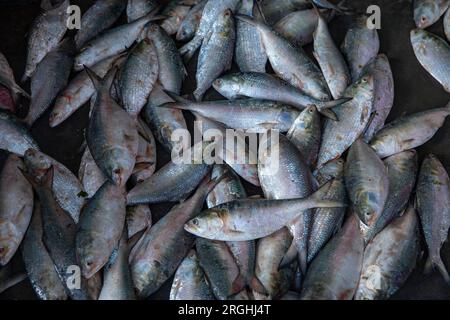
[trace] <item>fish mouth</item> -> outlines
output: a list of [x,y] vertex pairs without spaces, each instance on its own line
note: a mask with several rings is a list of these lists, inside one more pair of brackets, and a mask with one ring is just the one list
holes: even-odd
[[197,235],[199,234],[199,230],[197,226],[193,222],[194,219],[189,221],[184,225],[184,230],[195,235]]

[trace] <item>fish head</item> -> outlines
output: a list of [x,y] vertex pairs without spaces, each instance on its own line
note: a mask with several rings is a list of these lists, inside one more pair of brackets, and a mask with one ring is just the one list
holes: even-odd
[[77,255],[80,268],[82,274],[84,278],[89,279],[93,276],[106,264],[107,260],[100,258],[104,256],[104,251],[105,245],[102,240],[98,237],[95,238],[91,237],[91,241],[87,241],[77,247]]
[[224,228],[225,224],[223,218],[222,219],[223,214],[219,210],[215,209],[209,209],[202,214],[189,221],[185,224],[184,229],[190,233],[202,237],[210,239],[214,238],[217,234],[221,233]]
[[220,93],[220,94],[228,99],[235,99],[239,96],[240,92],[241,84],[242,80],[237,76],[239,75],[228,75],[223,77],[222,77],[215,80],[212,85],[214,89]]
[[158,36],[160,32],[160,28],[158,24],[154,23],[151,23],[147,28],[147,38],[150,39],[154,39]]
[[35,176],[39,179],[45,174],[52,165],[50,159],[41,152],[35,149],[30,148],[25,152],[24,157],[24,162],[26,166],[30,172],[30,174]]
[[440,15],[439,1],[422,1],[419,5],[414,8],[414,20],[417,27],[421,29],[427,28],[433,24],[439,19]]

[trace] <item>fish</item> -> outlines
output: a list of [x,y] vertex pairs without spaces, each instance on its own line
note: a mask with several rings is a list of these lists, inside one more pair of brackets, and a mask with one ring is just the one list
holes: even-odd
[[393,106],[394,100],[394,81],[392,71],[387,56],[384,54],[380,54],[372,60],[362,71],[363,76],[366,75],[372,75],[374,79],[374,102],[372,110],[372,118],[364,134],[364,138],[365,142],[369,142],[378,131],[383,127],[388,116]]
[[190,234],[184,231],[183,226],[190,219],[198,214],[208,194],[221,179],[211,180],[206,176],[193,195],[185,201],[175,206],[163,217],[154,225],[146,230],[144,234],[138,242],[133,248],[130,254],[129,261],[137,295],[142,298],[147,297],[161,287],[175,272],[179,265],[191,249],[194,244],[195,238]]
[[39,149],[39,146],[23,123],[23,122],[8,112],[0,111],[0,149],[23,156],[26,151],[31,148]]
[[128,23],[130,23],[140,18],[157,9],[159,9],[159,6],[158,1],[154,0],[128,0],[126,10],[126,14]]
[[300,113],[297,109],[285,104],[268,100],[250,99],[240,99],[231,101],[227,100],[195,102],[188,101],[184,102],[167,103],[159,107],[170,108],[175,108],[181,110],[188,110],[214,121],[219,122],[230,128],[265,133],[268,128],[282,132],[287,132],[290,128]]
[[311,4],[306,0],[283,0],[275,1],[267,0],[258,1],[259,6],[266,21],[269,25],[273,25],[279,21],[284,17],[293,12],[302,9],[306,9]]
[[215,299],[207,279],[203,270],[200,266],[198,256],[195,250],[191,250],[183,260],[177,270],[174,277],[170,292],[169,300],[215,300]]
[[418,226],[419,225],[416,211],[411,205],[402,216],[396,218],[383,229],[368,245],[364,251],[364,257],[362,271],[358,287],[355,296],[355,300],[374,300],[387,299],[393,295],[405,282],[415,267],[418,259],[420,248],[420,240]]
[[[49,124],[52,128],[57,126],[66,120],[92,98],[95,93],[95,88],[93,84],[85,70],[84,70],[75,75],[75,76],[68,84],[64,90],[57,97],[49,117]],[[101,61],[96,64],[91,68],[98,76],[103,77],[115,66],[119,66],[124,62],[124,57],[120,55],[116,55]]]
[[70,0],[65,0],[53,6],[50,0],[41,0],[41,7],[43,10],[34,20],[30,29],[31,30],[28,39],[26,64],[24,74],[21,81],[24,82],[31,77],[39,63],[42,61],[47,54],[57,48],[67,29],[67,23],[70,11],[68,9],[70,5]]
[[196,73],[196,88],[193,94],[197,101],[201,101],[205,93],[211,86],[214,80],[224,72],[231,68],[235,43],[235,24],[231,9],[227,9],[218,15],[217,19],[213,24],[210,31],[206,35],[202,42],[199,55]]
[[127,206],[126,211],[126,223],[128,235],[128,239],[132,238],[133,236],[146,229],[151,227],[152,223],[152,216],[151,211],[148,205],[139,205],[135,206]]
[[350,99],[345,98],[333,101],[321,101],[307,95],[296,87],[292,86],[280,78],[264,73],[246,72],[248,73],[234,73],[223,76],[217,79],[212,83],[215,90],[228,99],[233,100],[242,97],[246,97],[260,99],[272,100],[285,103],[302,110],[311,105],[315,105],[321,113],[336,120],[338,120],[333,113],[330,115],[327,109],[337,106],[344,103]]
[[444,16],[443,20],[444,26],[444,30],[447,40],[450,41],[450,9],[449,9]]
[[138,152],[136,158],[136,163],[131,176],[130,179],[133,185],[143,181],[151,177],[155,171],[156,167],[157,156],[156,147],[156,143],[154,138],[149,128],[148,130],[146,139],[139,133],[139,145]]
[[442,244],[446,241],[450,225],[450,180],[448,174],[439,159],[434,154],[430,154],[425,157],[420,168],[416,189],[416,205],[428,249],[428,257],[426,267],[436,267],[439,271],[446,282],[450,284],[450,278],[440,255],[440,251]]
[[331,94],[334,99],[340,99],[348,86],[351,82],[351,79],[349,70],[343,56],[336,45],[331,35],[326,21],[316,7],[315,7],[318,17],[317,26],[313,34],[314,42],[313,41],[314,49],[313,53],[323,74]]
[[360,78],[363,69],[371,60],[377,56],[380,46],[380,40],[376,29],[369,29],[367,26],[367,16],[359,16],[348,30],[341,46],[341,51],[345,58],[349,67],[352,80],[353,82]]
[[173,133],[178,130],[187,130],[187,126],[186,121],[181,110],[175,109],[161,108],[157,107],[168,102],[173,102],[170,96],[165,93],[160,85],[156,84],[149,97],[148,103],[143,110],[145,122],[148,124],[156,139],[163,147],[165,151],[170,152],[175,148],[180,148],[179,142],[172,140]]
[[394,155],[387,158],[383,161],[388,173],[389,187],[389,192],[382,213],[372,226],[367,229],[364,233],[364,236],[366,243],[369,241],[387,225],[389,224],[391,220],[399,216],[405,210],[416,182],[418,167],[418,161],[417,152],[413,149],[412,149]]
[[[277,146],[270,145],[270,152],[263,151],[259,156],[258,173],[265,199],[274,199],[279,200],[283,199],[306,198],[312,194],[316,186],[311,170],[305,162],[299,150],[283,135],[279,135]],[[312,211],[310,210],[297,215],[287,226],[293,237],[293,243],[296,247],[298,252],[298,258],[301,271],[305,274],[308,251],[308,239],[310,235],[312,222]],[[278,160],[278,169],[274,168],[273,165]],[[281,207],[281,212],[275,214],[283,214]],[[263,142],[259,143],[271,143],[267,141]],[[276,147],[278,151],[272,150]]]
[[151,41],[147,39],[144,39],[133,48],[128,55],[127,59],[121,69],[119,79],[120,96],[122,101],[123,107],[133,118],[137,117],[142,109],[146,104],[149,96],[158,77],[159,71],[159,67],[157,55],[155,47]]
[[89,148],[85,148],[81,161],[78,173],[78,177],[83,186],[83,188],[86,193],[88,198],[93,197],[99,188],[108,180],[107,178],[96,164],[89,150]]
[[189,5],[185,5],[184,0],[173,0],[169,2],[161,13],[163,16],[167,17],[162,21],[161,26],[167,33],[168,35],[172,35],[176,34],[182,22],[187,15],[191,8]]
[[[46,55],[36,68],[31,78],[31,102],[29,111],[24,121],[30,127],[35,123],[50,106],[59,93],[65,88],[68,82],[73,63],[74,49],[74,45],[71,39],[63,40],[60,45]],[[52,76],[48,77],[50,73]]]
[[450,102],[445,108],[435,108],[401,117],[388,124],[379,131],[371,141],[370,145],[375,151],[379,157],[384,158],[406,150],[418,147],[430,140],[435,134],[439,128],[443,126],[446,117],[450,115]]
[[[211,175],[211,179],[216,179],[225,174],[225,176],[208,195],[206,199],[206,203],[208,208],[237,199],[247,198],[246,192],[239,178],[234,171],[225,165],[215,165],[212,170]],[[255,241],[239,241],[237,242],[225,242],[236,261],[242,281],[246,284],[250,284],[254,274],[255,256]]]
[[417,28],[424,29],[436,23],[445,12],[449,6],[448,0],[415,0],[413,4],[414,14],[414,20]]
[[245,284],[240,276],[240,271],[233,255],[225,242],[210,240],[202,238],[196,238],[196,245],[195,245],[200,265],[204,271],[215,297],[219,300],[227,300],[244,289]]
[[87,280],[82,277],[80,278],[79,286],[73,286],[73,266],[77,266],[77,262],[75,248],[76,224],[69,214],[60,207],[53,196],[52,188],[54,172],[53,166],[51,166],[38,181],[35,177],[24,171],[22,173],[30,183],[37,194],[41,207],[43,230],[43,234],[42,238],[45,246],[46,247],[61,281],[64,286],[69,297],[74,300],[88,300],[93,298],[89,293]]
[[75,243],[77,259],[83,276],[88,280],[101,269],[107,262],[118,243],[122,233],[125,223],[126,210],[125,197],[125,190],[109,181],[106,181],[95,194],[92,198],[90,198],[83,209],[78,223]]
[[127,0],[115,0],[111,1],[105,0],[98,0],[82,15],[80,22],[80,29],[76,34],[74,39],[75,41],[76,47],[79,51],[88,42],[112,26],[118,19],[127,6]]
[[[255,27],[243,21],[237,20],[236,23],[236,33],[235,56],[235,60],[241,72],[258,72],[265,73],[267,61],[268,60],[260,37]],[[255,9],[255,0],[243,0],[237,14],[246,15],[252,17]]]
[[301,90],[306,94],[318,100],[328,101],[330,97],[326,82],[319,68],[306,54],[301,47],[297,47],[278,34],[269,26],[250,17],[242,15],[236,15],[237,19],[254,26],[259,33],[269,61],[275,73],[282,79],[286,81],[293,86]]
[[51,166],[53,168],[52,191],[54,198],[61,208],[68,213],[75,223],[77,223],[79,218],[80,212],[85,203],[85,192],[82,185],[74,174],[69,169],[59,162],[42,152],[36,149],[30,148],[24,154],[24,162],[27,169],[32,175],[39,179],[41,179]]
[[5,266],[11,259],[17,250],[29,225],[33,210],[33,189],[26,179],[22,175],[19,169],[25,170],[23,162],[17,155],[11,154],[7,158],[2,169],[0,177],[0,265]]
[[147,31],[147,38],[151,40],[155,46],[159,65],[159,74],[158,78],[159,82],[164,89],[176,94],[180,94],[184,77],[185,79],[186,71],[182,59],[174,42],[164,30],[156,24],[152,24]]
[[123,186],[131,175],[135,164],[139,141],[135,120],[110,97],[110,88],[116,72],[116,69],[111,70],[103,79],[99,78],[94,72],[87,68],[86,70],[97,92],[95,102],[92,113],[86,133],[86,139],[88,147],[96,163],[108,179],[117,185]]
[[192,234],[212,240],[229,241],[247,241],[262,238],[284,227],[295,219],[308,209],[319,207],[341,207],[347,205],[341,202],[322,200],[323,192],[329,186],[324,186],[309,197],[278,200],[258,199],[243,199],[231,201],[203,211],[196,217],[188,221],[184,226],[185,230]]
[[348,154],[344,172],[345,182],[349,197],[353,205],[353,209],[360,219],[363,224],[370,227],[377,221],[382,213],[390,190],[388,173],[384,164],[369,145],[359,138],[351,147]]
[[330,119],[326,119],[322,129],[322,141],[319,150],[317,165],[317,169],[321,168],[330,161],[341,157],[342,155],[365,130],[369,122],[374,100],[374,82],[372,76],[367,76],[362,78],[347,88],[343,95],[353,97],[353,99],[333,109],[339,120],[340,121],[333,121]]
[[313,167],[315,166],[321,141],[321,128],[320,117],[316,107],[314,106],[309,106],[301,112],[292,124],[287,133],[286,136],[297,148],[300,152],[304,160],[308,166]]
[[417,59],[424,69],[436,80],[442,85],[445,91],[450,92],[450,76],[448,71],[450,68],[450,45],[443,39],[436,35],[421,29],[415,29],[410,32],[411,43]]
[[191,40],[194,36],[199,26],[204,8],[208,0],[201,0],[195,5],[190,9],[186,16],[181,23],[176,35],[176,40],[185,42]]
[[319,187],[320,186],[328,182],[333,179],[338,179],[342,177],[343,177],[345,161],[341,158],[339,158],[329,162],[319,169],[313,171],[313,175],[316,179],[318,183]]
[[185,61],[186,62],[190,60],[193,56],[197,49],[201,46],[204,39],[210,31],[213,25],[218,19],[219,15],[223,14],[224,10],[230,9],[234,14],[241,0],[208,0],[204,7],[199,25],[193,38],[187,43],[179,49],[180,53]]
[[40,300],[66,300],[68,297],[66,290],[55,268],[54,263],[47,250],[43,241],[43,230],[41,208],[40,204],[36,199],[30,224],[21,244],[21,253],[25,268],[32,287],[36,294]]
[[4,86],[9,89],[12,95],[13,101],[15,104],[18,100],[18,94],[30,100],[30,95],[22,88],[16,83],[13,71],[10,66],[8,61],[4,55],[0,51],[0,84]]
[[115,249],[112,254],[104,269],[103,284],[98,300],[136,300],[131,272],[128,263],[129,247],[127,242],[128,238],[128,232],[125,227],[116,249]]
[[329,241],[312,262],[305,277],[301,294],[301,300],[351,300],[356,292],[362,268],[364,249],[364,242],[359,229],[358,218],[355,214],[351,214],[344,224],[340,231]]
[[80,71],[86,67],[91,67],[100,61],[119,54],[130,48],[145,28],[147,24],[152,21],[159,20],[162,16],[155,16],[155,10],[133,22],[110,29],[87,43],[81,50],[79,54],[75,57],[74,68],[75,71]]

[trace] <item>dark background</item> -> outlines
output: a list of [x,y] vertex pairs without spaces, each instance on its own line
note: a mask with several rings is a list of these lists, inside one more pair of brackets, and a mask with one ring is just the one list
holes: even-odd
[[[409,32],[414,26],[412,4],[412,0],[347,0],[347,6],[363,11],[370,5],[375,4],[381,7],[382,26],[379,32],[381,43],[380,52],[387,54],[392,67],[395,83],[395,102],[388,121],[403,115],[436,107],[442,107],[450,100],[450,96],[419,64],[414,55],[409,38]],[[36,122],[32,129],[32,133],[43,151],[65,165],[77,175],[81,156],[80,147],[84,139],[84,133],[88,120],[88,107],[84,106],[68,120],[53,130],[48,125],[48,112]],[[20,79],[25,68],[27,36],[31,23],[40,9],[38,0],[0,0],[0,50],[8,59],[16,75],[16,79]],[[446,284],[437,272],[426,275],[422,275],[423,260],[404,286],[393,298],[398,299],[450,299],[450,286]],[[450,173],[450,127],[448,119],[431,141],[418,149],[421,160],[426,154],[433,152],[442,162]],[[25,281],[0,295],[0,299],[36,299],[34,292],[26,279]],[[338,16],[331,22],[330,27],[336,43],[341,44],[352,17]],[[189,75],[185,82],[184,93],[191,93],[195,84],[194,76],[196,56],[187,67]],[[170,209],[170,205],[163,204],[151,206],[155,221]],[[167,299],[171,281],[168,281],[159,292],[151,297],[155,299]],[[158,168],[168,161],[168,155],[158,145]],[[445,243],[442,252],[445,264],[450,267],[450,246]],[[17,272],[23,269],[20,254],[16,254],[11,263]],[[428,30],[443,37],[442,19]],[[92,4],[92,0],[77,1],[73,0],[70,3],[79,5],[83,12]],[[212,89],[204,99],[211,99],[219,96]],[[260,192],[257,189],[245,184],[250,195]],[[0,162],[3,163],[7,153],[0,152]],[[310,51],[311,45],[305,48]],[[192,117],[186,115],[189,121]],[[119,23],[124,21],[123,16]],[[29,89],[27,84],[24,89]]]

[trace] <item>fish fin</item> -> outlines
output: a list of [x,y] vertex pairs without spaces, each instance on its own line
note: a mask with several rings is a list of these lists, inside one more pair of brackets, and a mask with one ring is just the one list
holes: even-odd
[[364,139],[364,137],[366,133],[374,119],[377,114],[377,112],[372,112],[370,116],[366,125],[357,139],[365,140]]
[[328,118],[334,121],[339,121],[339,120],[337,116],[334,111],[333,111],[329,109],[322,109],[324,110],[319,110],[320,113],[327,118]]
[[238,14],[234,16],[236,17],[235,18],[239,20],[247,23],[251,25],[256,27],[257,25],[257,21],[253,18],[247,15]]
[[246,283],[245,279],[242,274],[239,274],[233,282],[231,288],[231,296],[235,295],[239,293],[243,290],[245,289]]
[[182,97],[179,95],[175,93],[168,90],[163,89],[164,92],[173,100],[177,102],[186,103],[188,103],[193,102],[186,98]]
[[179,51],[183,58],[184,63],[186,63],[190,61],[199,47],[202,45],[203,39],[197,35],[193,37],[193,39],[180,48]]
[[336,179],[332,179],[326,183],[310,196],[309,199],[313,201],[318,202],[325,206],[323,207],[346,207],[347,205],[345,201],[341,201],[323,200],[323,199],[328,193],[332,185]]
[[298,250],[298,261],[300,270],[303,275],[306,275],[307,267],[307,256],[308,256],[306,248],[302,248],[301,250]]
[[27,278],[27,274],[25,273],[21,273],[14,275],[2,281],[1,285],[0,286],[0,293],[1,293],[10,288],[18,284]]
[[118,68],[117,66],[113,67],[106,75],[103,79],[98,76],[95,72],[88,67],[84,65],[84,69],[88,75],[97,91],[107,90],[109,92],[110,89],[114,81]]
[[345,97],[339,99],[328,101],[321,103],[318,109],[321,109],[318,111],[320,111],[324,109],[334,108],[335,107],[343,104],[349,101],[353,100],[354,99],[349,97]]
[[250,282],[250,288],[255,291],[257,292],[265,295],[268,296],[269,294],[265,287],[257,277],[258,276],[253,276],[253,277]]
[[319,0],[321,1],[316,0],[312,0],[310,1],[314,6],[317,5],[327,9],[331,9],[336,11],[341,14],[351,15],[354,14],[354,11],[343,5],[345,1],[342,1],[337,4],[330,3],[329,1],[325,0]]
[[267,24],[267,20],[265,15],[262,9],[261,4],[259,0],[257,0],[256,3],[256,7],[262,19],[262,23],[263,21],[266,25]]
[[440,255],[438,255],[435,257],[429,256],[426,262],[424,270],[425,273],[429,273],[434,267],[436,267],[444,279],[447,284],[450,284],[450,277]]

